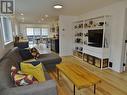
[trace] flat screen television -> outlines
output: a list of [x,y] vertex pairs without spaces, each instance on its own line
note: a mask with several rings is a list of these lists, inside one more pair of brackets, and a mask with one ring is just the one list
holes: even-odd
[[103,37],[103,29],[97,29],[95,30],[88,30],[88,45],[96,47],[102,47]]

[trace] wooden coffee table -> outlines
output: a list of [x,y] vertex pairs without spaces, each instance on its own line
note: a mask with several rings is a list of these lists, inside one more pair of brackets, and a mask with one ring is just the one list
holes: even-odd
[[57,70],[57,78],[59,81],[59,70],[61,72],[73,83],[74,87],[74,95],[75,95],[75,87],[78,89],[86,88],[92,86],[94,86],[94,95],[96,92],[96,84],[102,81],[101,80],[101,79],[92,73],[85,69],[81,66],[77,64],[58,64],[57,66],[56,64]]

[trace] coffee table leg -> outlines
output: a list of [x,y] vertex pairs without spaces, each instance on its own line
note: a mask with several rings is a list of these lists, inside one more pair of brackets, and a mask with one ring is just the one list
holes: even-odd
[[96,84],[94,84],[94,94],[96,94]]
[[57,68],[56,72],[57,70],[57,80],[59,80],[59,69]]
[[75,84],[74,87],[73,91],[74,89],[74,95],[75,95]]

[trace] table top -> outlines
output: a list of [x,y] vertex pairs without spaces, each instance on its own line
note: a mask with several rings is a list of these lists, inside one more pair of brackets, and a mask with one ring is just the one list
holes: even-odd
[[76,84],[74,85],[79,89],[91,86],[93,86],[93,85],[98,83],[101,82],[101,79],[94,74],[90,72],[81,66],[77,64],[60,64],[56,65],[57,68],[58,69],[64,73],[67,78],[68,76],[68,80],[69,79],[74,83],[72,84]]

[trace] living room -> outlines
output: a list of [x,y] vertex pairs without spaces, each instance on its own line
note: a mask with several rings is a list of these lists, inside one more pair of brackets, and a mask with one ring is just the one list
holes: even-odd
[[[55,0],[51,1],[45,0],[1,0],[0,29],[0,75],[1,79],[0,84],[0,95],[34,95],[35,93],[39,95],[85,95],[126,95],[127,93],[126,89],[127,81],[127,76],[126,78],[127,70],[126,66],[127,64],[127,34],[126,29],[127,21],[127,0],[82,0],[75,0],[71,1],[67,0]],[[11,12],[4,9],[4,3],[7,3],[15,5],[12,7],[13,11]],[[30,79],[24,80],[30,76],[30,74],[33,80],[29,80]],[[24,79],[21,81],[21,74]],[[18,70],[15,75],[15,70]]]

